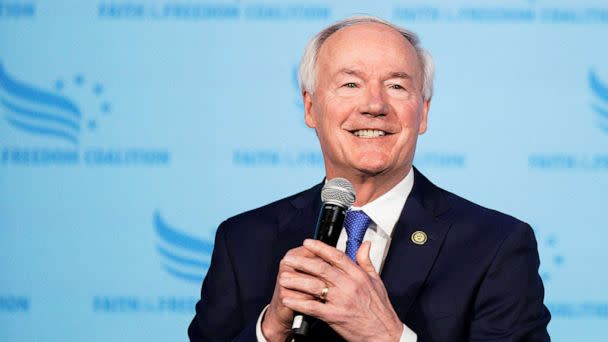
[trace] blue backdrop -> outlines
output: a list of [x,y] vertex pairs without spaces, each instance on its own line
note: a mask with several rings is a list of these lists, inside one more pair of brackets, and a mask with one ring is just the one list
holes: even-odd
[[333,21],[359,12],[378,15],[418,32],[437,62],[436,90],[430,113],[429,131],[420,139],[415,164],[437,184],[479,203],[514,215],[532,224],[538,237],[547,302],[554,316],[549,329],[554,341],[606,341],[608,324],[606,193],[608,186],[608,7],[604,1],[497,0],[493,1],[286,1],[272,0],[160,1],[154,0],[106,1],[44,1],[0,0],[0,341],[185,341],[186,332],[208,263],[217,224],[228,217],[303,189],[323,179],[323,162],[314,133],[305,126],[295,71],[305,43],[315,32]]

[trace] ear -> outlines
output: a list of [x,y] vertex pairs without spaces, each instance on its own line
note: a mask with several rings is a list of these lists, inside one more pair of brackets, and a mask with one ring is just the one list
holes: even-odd
[[312,128],[316,128],[316,121],[313,114],[313,103],[312,94],[305,90],[301,92],[303,93],[302,94],[304,106],[305,122],[308,127]]
[[431,100],[430,99],[424,101],[421,115],[421,119],[419,127],[419,135],[421,135],[425,133],[427,129],[428,113],[430,108],[430,104]]

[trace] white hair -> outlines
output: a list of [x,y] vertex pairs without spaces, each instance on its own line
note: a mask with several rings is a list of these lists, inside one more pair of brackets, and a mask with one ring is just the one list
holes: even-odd
[[432,56],[424,49],[420,45],[419,37],[413,32],[395,25],[378,17],[365,15],[367,16],[353,16],[337,22],[327,27],[318,33],[310,40],[306,46],[299,66],[298,77],[298,82],[301,90],[306,91],[312,94],[314,90],[316,78],[316,64],[319,51],[324,42],[334,33],[343,28],[363,23],[377,23],[385,25],[399,32],[415,49],[421,66],[423,78],[422,83],[422,95],[425,100],[430,100],[433,93],[433,81],[435,68]]

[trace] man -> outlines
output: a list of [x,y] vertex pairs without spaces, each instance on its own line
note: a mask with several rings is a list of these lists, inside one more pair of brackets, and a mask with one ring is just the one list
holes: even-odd
[[[312,240],[320,204],[320,184],[301,193],[229,219],[221,224],[218,230],[210,269],[203,284],[201,301],[196,306],[197,313],[189,328],[190,341],[285,341],[289,336],[295,311],[320,319],[311,332],[313,341],[549,341],[546,327],[551,316],[543,304],[543,286],[538,274],[539,262],[535,239],[530,227],[517,219],[476,205],[434,186],[412,166],[417,136],[425,132],[432,91],[433,66],[430,56],[421,48],[415,34],[373,17],[355,17],[337,23],[320,32],[308,45],[301,63],[300,75],[307,125],[316,130],[324,157],[327,179],[342,177],[351,181],[356,191],[356,202],[348,215],[337,248]],[[363,223],[362,235],[355,237],[354,222]]]

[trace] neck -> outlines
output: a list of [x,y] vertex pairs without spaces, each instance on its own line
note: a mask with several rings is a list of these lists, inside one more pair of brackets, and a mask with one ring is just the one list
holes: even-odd
[[376,174],[372,175],[358,172],[346,175],[342,174],[333,174],[327,173],[327,179],[331,179],[337,177],[342,177],[348,179],[354,187],[356,192],[356,200],[354,206],[360,207],[376,199],[386,193],[404,179],[410,171],[412,167],[411,164],[396,173],[390,174]]

